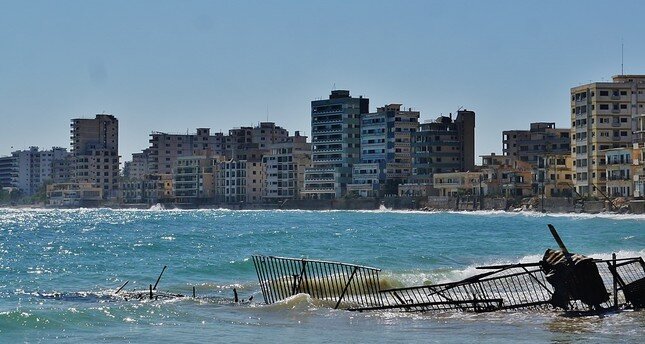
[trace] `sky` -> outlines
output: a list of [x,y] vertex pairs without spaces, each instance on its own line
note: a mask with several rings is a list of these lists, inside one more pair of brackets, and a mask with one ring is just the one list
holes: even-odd
[[624,74],[645,74],[644,1],[304,1],[115,1],[0,1],[0,156],[31,146],[46,148],[54,146],[69,147],[70,118],[92,118],[99,113],[114,114],[119,120],[120,154],[129,161],[132,153],[147,148],[151,131],[191,133],[198,127],[210,127],[213,133],[270,120],[292,132],[298,130],[310,136],[310,101],[327,97],[332,89],[349,89],[353,96],[369,97],[371,110],[393,102],[420,111],[422,121],[453,113],[461,107],[476,111],[476,155],[502,151],[502,130],[528,129],[530,122],[555,122],[558,127],[569,127],[569,88],[585,83],[607,80],[621,72],[621,43],[624,47]]

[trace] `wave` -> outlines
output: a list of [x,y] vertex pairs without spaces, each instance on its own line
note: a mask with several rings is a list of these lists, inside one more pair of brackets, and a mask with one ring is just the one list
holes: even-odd
[[158,205],[154,205],[146,209],[83,208],[69,209],[47,208],[0,208],[1,211],[12,212],[48,212],[57,211],[61,212],[86,213],[103,211],[122,212],[187,212],[210,213],[350,213],[395,214],[415,214],[430,215],[453,214],[457,215],[478,216],[516,217],[549,218],[590,219],[603,219],[620,220],[645,221],[645,214],[627,214],[605,213],[590,214],[586,213],[544,213],[533,211],[524,211],[512,212],[500,210],[486,210],[464,211],[440,210],[395,210],[382,206],[378,209],[364,210],[313,210],[291,209],[233,209],[223,208],[201,209],[190,209],[168,208]]

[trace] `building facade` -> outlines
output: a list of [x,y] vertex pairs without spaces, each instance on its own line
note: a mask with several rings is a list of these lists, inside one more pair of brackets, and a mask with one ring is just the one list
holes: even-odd
[[434,121],[421,124],[419,130],[412,134],[413,164],[411,182],[417,184],[433,185],[433,174],[438,173],[471,171],[475,169],[474,157],[475,123],[475,112],[461,109],[457,114],[456,118],[441,116]]
[[102,196],[107,199],[116,199],[118,195],[119,172],[120,170],[118,144],[118,120],[114,115],[97,114],[94,119],[82,118],[71,119],[71,147],[70,178],[73,183],[89,183],[102,189]]
[[346,90],[333,90],[328,99],[311,101],[312,150],[312,166],[305,171],[305,182],[302,194],[306,198],[327,199],[343,197],[347,191],[347,184],[352,183],[352,169],[353,165],[360,162],[360,122],[362,115],[369,112],[369,100],[363,97],[355,98],[350,96],[350,92]]
[[536,123],[530,123],[530,130],[515,130],[503,131],[503,154],[513,157],[521,161],[529,162],[534,165],[538,164],[541,157],[548,155],[555,155],[570,154],[570,128],[556,128],[554,123],[538,122]]
[[411,146],[412,134],[418,130],[419,124],[419,111],[401,110],[401,104],[390,104],[377,108],[376,112],[363,115],[361,119],[361,163],[353,165],[352,174],[352,184],[348,185],[348,191],[356,193],[362,196],[379,196],[385,194],[396,194],[398,185],[407,181],[412,171],[412,150]]
[[61,179],[60,175],[61,171],[59,165],[67,163],[68,153],[65,148],[54,147],[50,150],[41,150],[37,147],[31,147],[27,150],[21,150],[12,152],[13,162],[13,167],[11,171],[11,175],[10,186],[20,189],[23,195],[30,196],[39,192],[46,183],[56,182]]
[[609,149],[630,147],[634,143],[644,142],[645,129],[645,75],[619,75],[613,77],[612,82],[596,82],[571,88],[571,153],[574,157],[575,175],[574,183],[577,193],[586,196],[602,196],[606,191],[607,177],[605,151]]
[[[207,155],[224,155],[225,137],[222,133],[216,133],[211,135],[209,128],[197,128],[195,133],[189,134],[154,132],[150,134],[150,146],[147,151],[141,153],[148,156],[148,163],[145,168],[149,174],[172,174],[173,170],[178,158],[183,157],[188,157],[196,155],[203,155],[205,151]],[[135,158],[133,154],[133,164]]]
[[307,136],[300,136],[300,132],[296,131],[294,136],[288,137],[285,142],[276,143],[270,146],[270,152],[264,155],[262,161],[265,169],[264,173],[265,181],[263,198],[268,202],[283,201],[287,199],[293,199],[300,198],[300,194],[304,187],[304,177],[305,169],[311,165],[311,144],[306,142]]

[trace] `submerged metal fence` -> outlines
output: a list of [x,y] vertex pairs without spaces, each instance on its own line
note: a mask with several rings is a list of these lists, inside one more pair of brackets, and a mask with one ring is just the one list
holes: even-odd
[[[527,308],[550,308],[554,287],[547,281],[541,262],[479,267],[486,272],[455,282],[380,290],[379,269],[357,265],[326,261],[280,257],[252,256],[265,303],[271,304],[300,293],[305,293],[316,299],[331,301],[334,307],[358,311],[393,309],[408,311],[454,310],[481,312]],[[645,265],[641,257],[605,260],[594,260],[606,290],[612,297],[601,305],[605,309],[629,304],[634,307],[643,307],[642,299],[645,276]],[[588,307],[578,300],[569,300],[569,310],[582,310]]]
[[494,270],[457,282],[383,290],[380,294],[384,295],[385,305],[378,307],[371,307],[355,308],[352,310],[399,309],[409,311],[454,310],[481,312],[518,308],[537,307],[547,305],[551,297],[553,290],[546,280],[539,263],[523,264],[485,267],[482,268]]
[[252,256],[265,303],[271,304],[300,293],[307,293],[313,298],[334,302],[334,308],[338,308],[343,304],[343,308],[347,308],[351,305],[365,307],[382,305],[379,283],[379,269],[357,265],[326,261],[267,256]]

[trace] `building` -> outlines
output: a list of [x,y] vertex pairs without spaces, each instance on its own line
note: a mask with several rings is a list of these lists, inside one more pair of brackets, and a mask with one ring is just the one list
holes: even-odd
[[15,157],[11,156],[7,156],[5,157],[0,157],[0,188],[9,187],[13,187],[13,176],[15,168]]
[[98,187],[91,183],[74,183],[63,183],[51,184],[47,186],[47,196],[50,205],[71,207],[88,206],[97,206],[103,199],[103,187]]
[[476,196],[485,195],[483,173],[479,172],[450,172],[446,173],[435,173],[433,176],[433,187],[439,191],[439,196],[450,196],[454,197],[467,195],[470,196]]
[[419,130],[412,134],[413,164],[411,182],[417,184],[433,185],[433,173],[459,172],[471,171],[475,169],[474,157],[475,127],[475,112],[466,110],[458,110],[456,118],[441,116],[434,121],[421,124]]
[[569,197],[573,196],[573,158],[568,152],[567,154],[551,155],[539,157],[538,163],[534,168],[534,194],[539,195],[543,195],[546,197]]
[[482,173],[484,193],[487,195],[510,197],[518,197],[533,196],[534,167],[528,162],[521,161],[509,156],[493,154],[482,156],[482,164],[481,171]]
[[292,199],[299,198],[301,192],[304,188],[304,179],[305,169],[311,165],[311,144],[306,142],[307,136],[300,136],[300,132],[296,131],[294,136],[290,136],[283,142],[275,143],[270,146],[270,152],[264,155],[262,159],[264,169],[264,181],[265,181],[263,198],[269,202],[283,201],[287,199]]
[[262,162],[253,162],[242,160],[228,160],[230,161],[220,162],[218,172],[216,179],[216,200],[222,202],[231,204],[238,203],[256,203],[262,201],[263,191],[265,183],[264,178],[264,168]]
[[84,118],[71,119],[71,152],[72,158],[70,162],[70,178],[73,183],[89,183],[102,189],[102,196],[107,199],[117,198],[120,167],[119,163],[118,140],[118,120],[114,115],[97,114],[94,119]]
[[348,191],[356,193],[362,196],[379,196],[385,194],[396,194],[398,185],[407,181],[412,171],[412,163],[411,144],[412,134],[418,130],[419,124],[419,111],[401,110],[401,104],[390,104],[377,108],[376,112],[363,115],[361,119],[361,163],[353,165],[352,174],[353,183],[348,185]]
[[534,165],[538,164],[540,158],[549,155],[557,155],[570,154],[570,128],[556,128],[554,123],[538,122],[536,123],[530,123],[530,130],[515,130],[503,131],[503,154],[510,156],[518,160],[528,162]]
[[138,180],[143,180],[146,175],[150,174],[149,163],[150,153],[150,149],[145,149],[141,152],[132,154],[132,160],[128,162],[124,163],[123,175],[125,179]]
[[238,160],[242,160],[254,162],[258,162],[262,160],[262,156],[270,151],[271,145],[286,141],[289,136],[288,131],[272,122],[261,122],[258,126],[252,127],[244,127],[231,129],[225,139],[225,154],[229,159]]
[[21,150],[12,152],[13,162],[13,169],[11,173],[11,186],[20,189],[23,195],[30,196],[39,192],[46,183],[50,183],[58,179],[59,170],[58,166],[65,163],[68,155],[66,149],[58,147],[54,147],[50,150],[39,150],[38,147],[33,146],[26,150]]
[[220,158],[209,156],[192,156],[188,157],[182,157],[178,158],[173,171],[173,193],[176,203],[185,204],[192,204],[209,203],[213,201],[216,189],[215,179],[218,173],[219,164]]
[[361,97],[357,98],[351,97],[349,90],[333,90],[328,99],[311,101],[312,153],[312,166],[305,171],[305,182],[302,194],[306,198],[327,199],[343,197],[347,191],[347,184],[352,183],[352,169],[353,165],[360,162],[360,122],[362,115],[369,112],[369,99]]
[[[148,163],[146,167],[141,163],[135,168],[144,170],[151,174],[172,174],[173,170],[178,158],[199,155],[206,151],[210,155],[224,155],[225,136],[221,133],[216,133],[212,136],[209,128],[197,128],[196,133],[188,134],[154,132],[150,134],[150,147],[145,151],[141,153],[144,156],[136,156],[137,161],[147,155],[148,159]],[[135,163],[135,157],[133,154],[133,164]],[[131,169],[135,169],[134,165]]]
[[600,197],[606,190],[607,176],[605,158],[605,150],[617,148],[629,148],[634,142],[641,143],[645,142],[645,94],[645,75],[618,75],[613,77],[611,82],[596,82],[571,88],[571,151],[574,158],[575,175],[574,184],[577,192],[582,195]]

